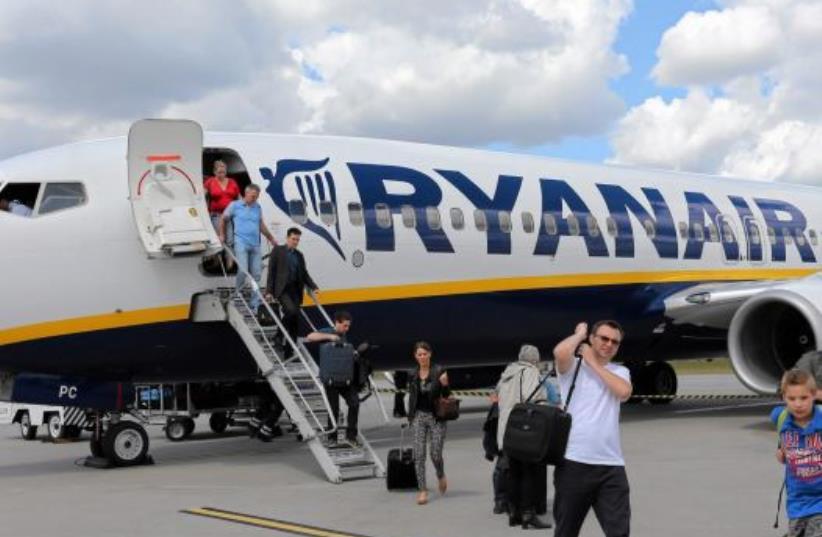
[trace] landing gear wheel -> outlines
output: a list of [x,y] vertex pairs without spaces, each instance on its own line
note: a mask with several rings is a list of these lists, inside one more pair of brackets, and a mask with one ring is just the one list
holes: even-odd
[[649,399],[652,404],[669,404],[677,394],[678,382],[676,372],[672,366],[666,362],[653,362],[645,367],[643,372],[641,385],[645,388],[646,394],[657,396]]
[[38,427],[31,424],[31,420],[28,412],[24,412],[21,416],[20,421],[20,429],[21,437],[25,440],[32,440],[36,438],[37,432]]
[[189,417],[183,418],[183,420],[186,432],[185,437],[186,437],[190,436],[193,432],[195,428],[195,420]]
[[185,418],[168,418],[165,429],[165,434],[168,439],[173,442],[178,442],[184,440],[190,433],[185,421]]
[[226,413],[222,412],[211,413],[209,420],[209,425],[211,429],[214,433],[221,434],[225,432],[228,426],[228,418]]
[[64,437],[65,435],[65,430],[62,424],[62,420],[59,413],[54,413],[49,415],[47,422],[47,433],[48,437],[51,441],[55,441]]
[[136,423],[128,421],[121,421],[110,426],[102,440],[103,456],[117,466],[133,466],[145,462],[149,445],[149,440],[144,428]]

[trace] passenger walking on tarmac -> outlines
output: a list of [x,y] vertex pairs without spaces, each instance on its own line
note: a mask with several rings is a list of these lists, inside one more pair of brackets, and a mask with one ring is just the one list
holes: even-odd
[[439,493],[444,494],[448,488],[444,468],[443,451],[446,434],[446,422],[435,417],[435,406],[437,399],[450,396],[448,375],[441,367],[432,364],[432,347],[426,342],[420,341],[414,344],[414,355],[417,365],[409,382],[409,399],[408,418],[414,432],[414,458],[418,487],[417,504],[422,505],[428,503],[428,494],[426,484],[426,469],[425,462],[427,446],[430,442],[431,459],[436,471]]
[[[550,528],[551,523],[538,517],[538,506],[542,505],[544,514],[547,495],[547,469],[545,464],[524,462],[502,454],[497,464],[508,465],[507,496],[507,504],[510,526],[521,524],[523,529],[533,528]],[[544,389],[540,389],[541,375],[538,365],[540,358],[538,349],[532,345],[522,345],[517,362],[509,364],[503,372],[496,389],[499,402],[499,419],[497,437],[497,444],[502,452],[504,434],[511,412],[516,404],[525,402],[533,394],[530,403],[547,403],[547,395]]]
[[589,337],[587,323],[579,323],[573,333],[554,348],[555,363],[558,374],[561,394],[566,400],[578,363],[580,368],[573,397],[567,410],[573,418],[564,462],[556,467],[554,479],[555,488],[554,515],[556,525],[554,537],[577,537],[588,512],[592,506],[606,537],[624,537],[630,534],[630,511],[629,486],[622,456],[619,427],[620,403],[628,400],[633,391],[628,368],[611,363],[624,337],[624,331],[618,323],[609,320],[596,322]]
[[301,232],[298,228],[292,227],[287,230],[286,244],[275,247],[271,255],[266,292],[269,298],[276,299],[282,307],[283,311],[282,323],[292,339],[296,339],[298,333],[300,309],[306,286],[318,293],[318,287],[308,273],[303,254],[297,249],[301,236]]
[[[229,204],[221,216],[219,227],[219,237],[222,242],[226,242],[226,224],[229,219],[233,223],[234,231],[234,254],[237,260],[239,268],[236,278],[236,288],[239,293],[245,284],[245,273],[249,272],[258,284],[261,276],[262,260],[260,234],[264,235],[272,246],[276,246],[276,241],[263,222],[261,208],[257,201],[260,194],[260,187],[255,184],[249,184],[245,190],[243,199],[234,201]],[[249,306],[256,313],[260,303],[259,295],[252,292]]]
[[784,374],[781,381],[781,391],[786,407],[776,407],[770,417],[778,424],[779,444],[776,456],[778,461],[785,466],[785,485],[787,493],[786,506],[789,519],[789,528],[788,537],[822,537],[822,464],[818,461],[822,460],[822,409],[813,402],[818,388],[813,376],[804,370],[792,369]]
[[[357,381],[359,375],[358,366],[355,361],[354,368],[354,377],[355,381],[350,384],[343,386],[332,384],[326,384],[325,388],[332,414],[337,421],[339,417],[339,405],[340,395],[344,398],[347,406],[346,437],[347,442],[353,446],[358,446],[358,436],[359,394],[360,387]],[[348,343],[347,336],[352,323],[352,315],[346,311],[337,311],[333,316],[334,327],[326,327],[315,332],[311,332],[305,339],[309,342],[339,342]],[[329,443],[336,443],[336,434],[329,437]],[[333,427],[330,415],[327,427]]]

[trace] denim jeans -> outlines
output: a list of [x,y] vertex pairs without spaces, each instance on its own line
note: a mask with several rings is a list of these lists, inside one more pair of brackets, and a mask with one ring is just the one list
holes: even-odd
[[[262,268],[262,258],[260,245],[249,245],[240,240],[235,237],[235,247],[234,251],[238,264],[238,269],[236,283],[236,287],[239,292],[245,284],[245,276],[244,272],[249,272],[256,282],[259,284]],[[260,298],[258,293],[252,293],[250,303],[251,310],[256,311],[260,304]]]

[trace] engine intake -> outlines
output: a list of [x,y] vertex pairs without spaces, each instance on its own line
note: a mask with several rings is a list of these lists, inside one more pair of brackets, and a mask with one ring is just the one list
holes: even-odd
[[816,295],[822,295],[821,286],[799,281],[761,293],[747,300],[735,313],[729,328],[728,343],[730,359],[737,376],[748,388],[763,394],[777,394],[782,373],[792,367],[803,353],[817,348],[817,342],[822,342],[822,313],[816,304],[820,303]]

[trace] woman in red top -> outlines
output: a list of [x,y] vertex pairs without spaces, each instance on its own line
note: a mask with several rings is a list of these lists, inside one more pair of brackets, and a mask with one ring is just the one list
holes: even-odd
[[[238,184],[231,178],[227,176],[227,166],[223,161],[219,160],[214,162],[213,169],[214,175],[205,179],[204,186],[208,202],[208,207],[211,219],[215,229],[219,229],[219,221],[223,212],[230,203],[240,197],[240,190]],[[233,243],[233,231],[227,229],[227,242],[229,245]]]

